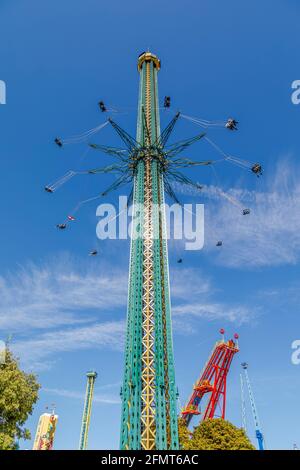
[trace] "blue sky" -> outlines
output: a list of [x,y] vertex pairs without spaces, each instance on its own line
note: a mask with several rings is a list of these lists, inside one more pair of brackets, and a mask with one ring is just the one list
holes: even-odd
[[[123,370],[123,346],[129,248],[128,241],[98,241],[99,257],[91,258],[86,255],[95,245],[96,203],[85,206],[70,230],[61,233],[54,228],[78,201],[97,194],[112,182],[112,176],[74,179],[52,197],[44,192],[43,186],[70,169],[87,168],[111,162],[107,155],[91,154],[82,162],[83,145],[59,149],[52,143],[55,135],[70,136],[92,128],[104,120],[96,105],[100,99],[125,112],[115,116],[116,120],[133,135],[135,130],[138,83],[136,60],[139,53],[149,48],[161,58],[162,68],[159,77],[160,96],[171,95],[173,106],[188,115],[211,120],[223,120],[232,115],[240,121],[239,132],[229,133],[219,129],[209,131],[210,137],[229,153],[248,160],[262,162],[264,173],[262,179],[231,165],[219,164],[217,180],[206,168],[186,173],[207,186],[203,196],[178,188],[185,202],[205,203],[205,248],[198,252],[185,252],[181,243],[170,242],[170,265],[173,311],[176,376],[182,405],[186,400],[222,326],[229,335],[239,331],[241,352],[234,360],[229,378],[227,418],[240,426],[240,401],[239,384],[240,362],[247,361],[268,448],[292,448],[294,441],[300,445],[298,392],[300,385],[300,368],[291,363],[291,343],[300,336],[299,306],[300,208],[299,160],[300,156],[299,127],[300,107],[291,103],[291,83],[299,78],[299,1],[270,0],[249,2],[205,0],[198,2],[119,1],[101,2],[94,0],[40,2],[36,0],[1,1],[0,58],[0,77],[7,85],[7,104],[0,106],[1,197],[0,204],[2,223],[0,251],[0,331],[2,339],[13,334],[12,344],[26,369],[36,371],[42,386],[40,399],[27,423],[34,437],[38,417],[48,404],[55,403],[59,417],[55,449],[72,449],[78,446],[86,371],[94,367],[98,372],[89,441],[89,449],[118,448],[120,414],[119,393]],[[214,196],[214,186],[220,186],[252,209],[249,217],[242,217],[238,208]],[[199,159],[220,157],[204,142],[199,142],[190,150],[189,157]],[[177,140],[196,134],[200,129],[191,123],[180,121],[173,136]],[[96,139],[106,144],[121,145],[113,131],[107,127]],[[249,436],[255,438],[250,414],[248,420]],[[216,237],[223,240],[222,250],[215,248]],[[118,194],[111,194],[106,202],[116,202]],[[175,263],[179,255],[185,260],[181,266]],[[22,448],[30,448],[32,443],[22,443]],[[161,122],[166,123],[169,117],[163,114]]]

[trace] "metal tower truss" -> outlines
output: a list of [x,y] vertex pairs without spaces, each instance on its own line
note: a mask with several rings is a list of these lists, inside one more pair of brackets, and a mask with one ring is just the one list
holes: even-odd
[[[175,201],[179,202],[172,187],[173,182],[188,185],[200,190],[202,186],[194,182],[181,173],[178,169],[200,165],[210,165],[213,161],[195,162],[186,158],[180,158],[179,154],[204,137],[203,133],[171,145],[166,145],[180,115],[179,111],[161,133],[160,126],[157,74],[160,68],[160,61],[153,53],[145,52],[139,56],[138,67],[140,78],[137,125],[136,139],[131,136],[110,118],[104,124],[73,139],[70,142],[85,141],[109,123],[123,142],[125,148],[119,148],[88,142],[91,148],[107,154],[117,160],[114,164],[81,172],[70,171],[57,181],[44,188],[49,193],[53,193],[71,178],[79,174],[95,174],[112,173],[117,174],[117,179],[105,190],[95,197],[79,202],[72,214],[72,221],[75,213],[84,204],[103,196],[129,183],[133,183],[133,216],[130,261],[124,379],[122,389],[122,411],[120,445],[121,449],[179,449],[174,362],[172,340],[171,314],[166,223],[164,209],[164,191]],[[60,147],[70,141],[58,139],[54,140]],[[67,223],[56,225],[61,229],[66,228]]]
[[[55,142],[60,148],[67,144],[86,143],[93,149],[109,155],[116,161],[106,167],[80,171],[70,170],[59,179],[43,188],[50,194],[56,192],[61,186],[77,175],[84,174],[94,175],[111,173],[118,176],[111,185],[96,196],[79,202],[63,223],[57,224],[57,229],[64,230],[70,221],[75,221],[74,214],[85,204],[107,195],[112,191],[130,183],[133,187],[128,202],[133,199],[133,209],[127,311],[127,327],[125,347],[125,363],[122,390],[122,411],[120,441],[121,449],[136,450],[140,449],[149,450],[179,449],[176,401],[177,397],[175,379],[172,337],[168,256],[164,202],[165,192],[179,204],[172,183],[188,185],[200,192],[203,186],[185,176],[180,170],[188,167],[213,165],[220,160],[193,161],[182,155],[191,145],[205,139],[222,155],[222,159],[242,166],[259,176],[263,170],[259,164],[252,164],[230,156],[224,152],[202,132],[193,137],[169,145],[169,139],[180,115],[206,129],[215,124],[234,131],[237,123],[233,118],[226,123],[203,121],[176,113],[164,130],[160,130],[160,119],[157,76],[160,69],[160,59],[150,52],[143,52],[138,59],[138,68],[140,79],[136,138],[132,137],[110,117],[101,125],[68,139],[55,138]],[[211,397],[203,419],[214,416],[217,404],[221,405],[221,416],[225,415],[226,379],[233,355],[239,350],[234,342],[218,343],[203,374],[198,382],[188,405],[197,409],[204,394],[210,392]],[[109,124],[124,143],[124,149],[90,142],[91,138]],[[225,199],[240,207],[233,197],[218,191]],[[110,111],[103,102],[98,102],[102,113]],[[190,421],[192,413],[185,413],[186,421]],[[249,214],[250,209],[243,209],[243,215]]]
[[[170,131],[160,134],[159,112],[157,82],[157,73],[160,67],[159,60],[152,53],[146,53],[139,57],[140,84],[136,146],[133,153],[134,179],[134,207],[142,208],[136,216],[133,228],[140,236],[132,237],[130,263],[125,369],[122,396],[121,449],[179,449],[176,404],[176,393],[172,341],[169,290],[169,280],[166,235],[165,218],[163,210],[164,198],[163,167],[164,163],[163,147]],[[173,119],[172,129],[175,123]]]
[[248,390],[249,397],[251,408],[253,419],[254,420],[255,432],[258,443],[258,446],[259,450],[265,450],[264,436],[261,430],[261,427],[257,410],[255,402],[254,396],[251,385],[248,372],[248,364],[245,362],[241,364],[244,371],[245,378]]
[[[204,133],[166,147],[168,140],[180,115],[178,112],[164,130],[160,131],[157,73],[160,68],[160,60],[148,51],[139,57],[138,66],[140,77],[137,129],[136,140],[131,137],[110,119],[110,122],[126,145],[128,153],[128,169],[125,173],[126,183],[132,174],[134,184],[133,199],[133,233],[138,236],[131,236],[131,246],[127,322],[127,329],[124,378],[122,390],[122,412],[120,449],[179,449],[176,401],[177,397],[175,379],[172,338],[170,296],[166,226],[164,207],[164,191],[178,203],[170,181],[177,181],[201,189],[200,185],[195,183],[178,171],[178,168],[201,164],[206,165],[213,162],[196,162],[186,159],[175,158],[178,154],[203,137]],[[119,179],[114,185],[119,185]]]
[[[200,406],[202,400],[205,395],[209,395],[209,399],[203,414],[202,420],[211,419],[218,416],[225,419],[226,403],[226,393],[227,377],[233,357],[239,350],[237,342],[232,340],[226,342],[222,339],[216,343],[207,363],[204,367],[199,379],[194,386],[192,394],[181,414],[187,425],[189,425],[194,415],[201,415]],[[235,340],[238,340],[238,335],[235,334]],[[222,335],[225,332],[221,330]]]
[[89,428],[91,415],[92,403],[93,398],[94,388],[95,381],[97,377],[97,373],[93,371],[87,373],[87,382],[85,400],[83,413],[81,430],[80,437],[79,446],[79,450],[86,450],[87,446]]
[[240,380],[241,398],[241,419],[242,429],[244,429],[245,433],[247,433],[247,429],[246,412],[246,408],[244,390],[244,383],[243,378],[241,373],[240,376]]

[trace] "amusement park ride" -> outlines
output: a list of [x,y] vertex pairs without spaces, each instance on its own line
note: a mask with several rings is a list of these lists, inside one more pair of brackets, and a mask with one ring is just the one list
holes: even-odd
[[[245,362],[241,364],[244,371],[245,379],[247,385],[250,403],[254,424],[255,428],[255,432],[258,443],[258,450],[265,450],[265,446],[264,437],[262,433],[256,405],[254,398],[254,396],[251,385],[248,372],[248,364]],[[243,427],[246,432],[246,425],[244,395],[243,377],[240,375],[241,390],[242,402],[242,421]]]
[[[179,170],[196,166],[209,166],[221,161],[229,162],[259,176],[263,173],[260,164],[248,162],[224,153],[205,133],[208,128],[219,126],[230,131],[237,130],[237,121],[231,118],[224,122],[219,121],[213,122],[188,116],[177,112],[162,132],[160,128],[160,112],[158,92],[158,74],[161,64],[157,56],[149,52],[143,52],[138,59],[138,70],[140,77],[136,138],[132,137],[110,117],[104,123],[84,133],[69,139],[56,138],[55,142],[60,148],[73,143],[88,143],[89,148],[108,154],[117,161],[111,165],[79,172],[71,170],[56,182],[45,187],[46,192],[53,193],[74,176],[81,174],[117,174],[115,181],[97,196],[80,202],[63,223],[57,224],[58,229],[65,230],[69,223],[75,223],[75,213],[83,204],[105,196],[110,192],[128,183],[133,184],[132,196],[133,202],[133,233],[138,234],[131,239],[124,377],[121,394],[122,406],[120,448],[126,450],[150,450],[179,449],[177,414],[177,392],[175,377],[172,337],[168,254],[164,205],[165,193],[178,203],[172,184],[176,183],[190,186],[200,192],[203,186],[192,181]],[[225,416],[226,390],[226,379],[233,356],[238,350],[237,342],[231,340],[226,343],[223,338],[216,346],[182,415],[188,423],[196,412],[204,394],[210,394],[210,400],[203,419],[214,416],[218,404],[221,408],[221,417]],[[199,140],[205,140],[221,154],[222,158],[217,160],[195,161],[179,155]],[[169,139],[179,118],[187,119],[205,130],[191,138],[170,144]],[[91,143],[89,139],[109,124],[123,141],[124,149]],[[85,448],[89,417],[87,412],[86,427],[82,431],[80,448]],[[99,107],[103,115],[111,110],[100,100]],[[164,101],[164,108],[170,108],[171,100],[168,95]],[[232,202],[232,197],[220,190],[220,195]],[[241,212],[244,216],[251,212],[244,207]],[[222,247],[222,241],[217,241],[217,246]]]
[[86,373],[87,379],[86,393],[83,413],[81,429],[79,445],[79,450],[86,450],[87,446],[89,428],[91,415],[94,387],[95,381],[97,377],[97,373],[94,371],[90,371]]
[[58,417],[54,411],[51,413],[45,413],[40,416],[38,424],[35,438],[33,448],[33,450],[53,450],[54,439]]
[[186,405],[180,414],[188,426],[194,415],[201,415],[200,407],[203,397],[209,396],[208,402],[202,414],[202,420],[212,419],[218,417],[225,419],[227,381],[227,377],[234,355],[239,351],[238,342],[238,336],[236,333],[234,336],[235,341],[231,339],[226,342],[224,338],[225,329],[220,329],[222,339],[216,343],[207,363],[206,363],[198,380],[194,386],[193,391]]

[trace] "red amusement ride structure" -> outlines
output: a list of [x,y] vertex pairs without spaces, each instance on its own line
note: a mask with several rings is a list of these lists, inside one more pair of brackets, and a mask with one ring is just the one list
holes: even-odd
[[226,342],[224,338],[225,329],[220,329],[222,339],[216,343],[207,363],[204,367],[199,379],[194,386],[193,391],[185,407],[181,412],[181,416],[185,421],[188,426],[194,415],[201,415],[200,405],[204,395],[208,394],[210,395],[204,412],[202,420],[210,419],[217,417],[225,418],[226,398],[226,385],[227,377],[233,357],[239,351],[238,344],[238,334],[234,334],[234,340],[232,339]]

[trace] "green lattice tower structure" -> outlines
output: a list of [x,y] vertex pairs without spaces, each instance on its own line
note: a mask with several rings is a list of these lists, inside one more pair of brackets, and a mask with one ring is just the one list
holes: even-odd
[[91,415],[94,387],[95,381],[97,377],[97,373],[94,371],[90,371],[86,373],[87,378],[87,382],[86,391],[82,421],[80,437],[79,444],[79,450],[87,450],[88,435]]
[[160,61],[154,54],[147,52],[139,55],[138,66],[140,81],[136,140],[140,146],[136,157],[137,161],[134,176],[133,210],[135,215],[131,243],[126,342],[124,377],[122,391],[122,411],[120,449],[138,450],[167,449],[179,449],[176,402],[176,393],[172,337],[170,295],[165,213],[163,209],[164,199],[164,188],[161,157],[159,151],[160,123],[157,74],[160,68]]

